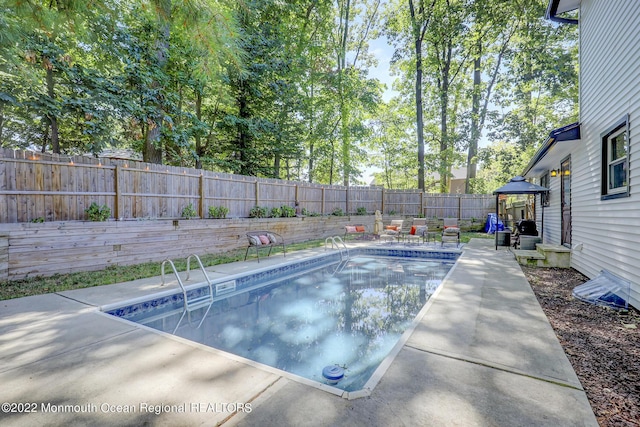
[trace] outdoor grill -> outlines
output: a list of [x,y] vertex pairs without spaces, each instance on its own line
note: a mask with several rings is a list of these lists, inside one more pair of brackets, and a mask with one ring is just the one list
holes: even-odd
[[538,236],[537,226],[535,221],[531,220],[519,220],[516,225],[519,235]]

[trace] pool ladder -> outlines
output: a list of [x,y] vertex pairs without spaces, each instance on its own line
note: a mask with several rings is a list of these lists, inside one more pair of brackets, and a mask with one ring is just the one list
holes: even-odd
[[340,256],[341,261],[345,261],[349,259],[349,253],[348,249],[346,245],[340,236],[330,236],[325,239],[325,251],[330,241],[331,243],[331,248],[335,248],[339,250]]
[[165,264],[169,263],[176,277],[183,294],[184,307],[186,311],[190,312],[211,304],[213,303],[213,288],[212,283],[208,276],[200,259],[196,254],[190,254],[187,259],[187,273],[186,280],[189,280],[190,272],[190,262],[192,257],[196,259],[205,278],[208,284],[209,289],[209,293],[205,295],[195,297],[188,299],[187,291],[177,271],[173,262],[168,258],[163,261],[161,266],[162,282],[163,286],[165,283]]
[[331,237],[327,237],[325,240],[325,251],[330,241],[331,243],[331,248],[335,248],[339,250],[340,256],[340,263],[336,267],[332,274],[333,275],[342,271],[348,262],[350,257],[348,249],[346,245],[340,236],[335,236]]

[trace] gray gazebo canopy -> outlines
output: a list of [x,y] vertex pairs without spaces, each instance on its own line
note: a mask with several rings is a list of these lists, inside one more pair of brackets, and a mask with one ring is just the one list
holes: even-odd
[[[499,206],[498,202],[500,194],[537,194],[549,192],[549,189],[526,181],[524,177],[520,176],[515,176],[507,184],[499,188],[492,193],[496,195],[496,221],[499,221]],[[498,236],[497,225],[496,223],[495,248],[497,251],[498,243]],[[542,207],[542,222],[544,222],[544,204]],[[541,224],[541,236],[542,232],[543,224]]]

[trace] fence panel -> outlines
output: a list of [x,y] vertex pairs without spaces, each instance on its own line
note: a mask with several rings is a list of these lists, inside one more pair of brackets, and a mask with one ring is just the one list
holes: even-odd
[[422,196],[422,192],[415,190],[389,190],[385,192],[385,213],[390,214],[397,214],[407,216],[418,216],[421,214]]
[[349,187],[349,206],[350,214],[356,213],[359,208],[364,208],[368,214],[372,214],[377,210],[381,210],[382,198],[382,188],[368,187],[358,187]]
[[300,210],[304,209],[311,214],[320,214],[323,212],[324,202],[324,195],[325,191],[324,186],[315,184],[305,184],[303,183],[298,186],[298,198]]
[[325,187],[325,203],[324,210],[323,214],[330,214],[334,212],[334,210],[340,209],[345,214],[347,209],[346,203],[347,187],[337,186],[332,187]]
[[205,195],[205,210],[210,206],[226,206],[229,210],[227,217],[247,217],[250,211],[256,204],[256,179],[249,180],[245,177],[228,174],[211,174],[205,176],[205,188],[203,192]]
[[328,215],[338,209],[347,214],[354,214],[361,207],[370,215],[377,210],[404,216],[416,216],[423,214],[428,218],[456,217],[461,218],[482,218],[495,209],[495,201],[491,195],[464,195],[426,194],[416,190],[389,190],[373,187],[326,185],[252,177],[117,159],[96,159],[88,157],[33,153],[0,148],[0,195],[6,202],[0,204],[0,223],[27,222],[36,220],[55,221],[86,220],[85,210],[93,203],[107,206],[115,219],[179,218],[184,208],[190,204],[206,219],[209,206],[226,206],[229,210],[227,217],[248,217],[250,209],[257,205],[269,208],[294,205],[298,200],[300,207],[311,213]]
[[460,218],[471,219],[479,219],[481,220],[486,219],[488,213],[495,212],[495,197],[488,195],[464,195],[460,200],[461,211]]
[[460,212],[460,204],[459,202],[460,198],[456,195],[440,194],[432,193],[427,195],[425,206],[425,216],[428,218],[459,218]]

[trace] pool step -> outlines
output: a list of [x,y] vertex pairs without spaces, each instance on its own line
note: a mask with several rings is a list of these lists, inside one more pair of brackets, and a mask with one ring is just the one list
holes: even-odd
[[564,246],[537,243],[536,246],[536,250],[512,250],[519,264],[531,267],[546,267],[569,268],[570,264],[571,250]]

